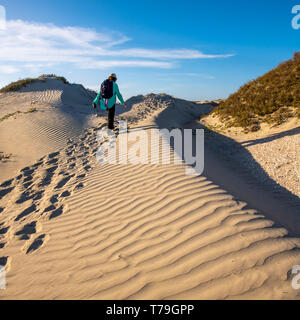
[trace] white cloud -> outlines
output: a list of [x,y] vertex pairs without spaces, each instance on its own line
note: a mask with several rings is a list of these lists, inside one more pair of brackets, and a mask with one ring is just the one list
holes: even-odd
[[18,70],[16,67],[8,65],[0,65],[0,73],[9,74],[13,74],[19,72],[19,68]]
[[37,70],[44,66],[48,66],[60,63],[74,63],[78,68],[91,69],[95,68],[100,69],[111,67],[146,67],[167,69],[176,67],[177,63],[173,60],[190,59],[201,59],[226,58],[232,56],[227,54],[217,55],[213,55],[205,54],[197,50],[182,49],[170,50],[135,48],[123,49],[118,47],[131,39],[118,32],[108,31],[101,33],[92,29],[76,27],[61,27],[50,24],[46,24],[27,22],[20,20],[14,20],[6,22],[6,31],[0,35],[1,48],[0,53],[0,62],[17,62],[25,64],[30,70]]
[[121,50],[117,52],[112,52],[111,55],[119,55],[135,57],[151,58],[158,59],[204,59],[227,58],[233,56],[232,54],[214,55],[208,55],[196,50],[183,49],[157,50],[153,50],[133,48],[131,49]]
[[158,61],[136,60],[104,60],[100,61],[93,61],[85,62],[78,64],[79,67],[83,69],[102,69],[114,67],[154,67],[158,68],[167,69],[174,68],[175,64],[171,62]]

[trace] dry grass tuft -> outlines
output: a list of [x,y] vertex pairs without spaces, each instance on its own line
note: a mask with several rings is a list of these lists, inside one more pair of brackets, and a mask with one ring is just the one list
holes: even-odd
[[[245,128],[249,131],[254,131],[258,129],[261,122],[267,122],[277,125],[282,123],[292,116],[296,116],[300,118],[300,52],[297,52],[292,59],[281,64],[276,68],[267,73],[263,76],[246,84],[237,92],[233,94],[216,108],[213,113],[219,116],[222,121],[230,123],[231,126]],[[291,113],[292,108],[297,110]]]

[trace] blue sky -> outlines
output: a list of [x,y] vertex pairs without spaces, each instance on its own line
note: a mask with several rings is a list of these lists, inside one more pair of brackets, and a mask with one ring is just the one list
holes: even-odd
[[0,0],[0,5],[6,8],[6,29],[0,32],[0,87],[20,78],[37,76],[43,73],[54,73],[65,76],[69,81],[79,83],[96,90],[102,81],[112,72],[117,73],[119,86],[125,98],[140,94],[165,92],[184,99],[196,100],[224,98],[238,89],[241,85],[275,67],[281,62],[292,57],[293,53],[300,50],[300,30],[294,30],[291,25],[293,5],[300,4],[300,0],[266,0],[262,1],[248,0],[181,1],[157,0],[87,0],[83,1],[59,0],[44,1],[36,0]]

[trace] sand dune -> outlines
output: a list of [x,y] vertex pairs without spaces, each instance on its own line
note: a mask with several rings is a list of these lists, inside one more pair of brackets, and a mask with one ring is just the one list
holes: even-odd
[[0,122],[0,151],[6,154],[11,154],[10,160],[0,163],[0,182],[12,177],[21,169],[48,153],[53,152],[65,146],[68,139],[73,138],[77,138],[90,124],[92,120],[90,115],[94,112],[90,109],[93,93],[85,89],[79,85],[73,85],[65,84],[61,81],[49,78],[44,82],[40,81],[29,85],[17,92],[4,93],[0,95],[0,118],[5,116],[11,114],[8,118]]
[[[126,165],[98,164],[95,156],[99,146],[96,135],[103,127],[104,119],[95,128],[89,129],[75,141],[71,141],[57,152],[49,154],[21,171],[19,175],[0,186],[0,260],[7,268],[7,289],[0,292],[1,299],[233,299],[272,299],[299,298],[299,292],[291,287],[291,268],[300,262],[300,235],[292,237],[287,229],[264,212],[250,206],[214,181],[214,167],[210,164],[202,176],[190,176],[185,174],[186,164]],[[127,113],[120,114],[119,119],[128,119],[131,132],[144,129],[149,135],[151,128],[190,127],[191,122],[213,107],[208,104],[197,104],[164,96],[131,99],[132,109]],[[205,161],[213,163],[214,153],[209,153]],[[218,179],[226,178],[227,171]],[[238,188],[244,187],[242,179]],[[283,222],[285,216],[281,215],[279,220]]]

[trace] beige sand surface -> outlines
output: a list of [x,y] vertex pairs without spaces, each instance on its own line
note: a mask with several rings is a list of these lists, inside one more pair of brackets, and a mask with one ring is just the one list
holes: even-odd
[[[70,85],[54,79],[48,78],[45,83],[40,81],[32,84],[17,92],[4,93],[0,95],[0,118],[9,114],[15,114],[0,122],[0,152],[11,155],[10,159],[4,162],[0,162],[0,182],[13,177],[21,169],[48,153],[53,152],[65,146],[68,139],[72,138],[76,138],[82,133],[84,129],[90,126],[92,110],[90,109],[93,93],[78,85]],[[36,109],[36,112],[29,112],[30,109]]]
[[[298,216],[284,204],[276,212],[276,195],[267,190],[262,195],[270,205],[262,210],[258,209],[265,204],[253,191],[258,190],[258,185],[249,186],[245,180],[247,176],[231,169],[227,162],[208,149],[205,155],[206,166],[203,176],[190,176],[185,174],[186,164],[155,165],[147,164],[128,165],[99,164],[95,156],[99,146],[96,135],[103,126],[102,119],[96,127],[88,130],[75,141],[71,141],[63,148],[51,153],[24,169],[13,179],[0,186],[0,261],[5,265],[7,273],[7,289],[0,292],[0,299],[240,299],[298,299],[300,293],[291,286],[293,265],[300,264],[300,226]],[[150,128],[195,128],[194,120],[213,107],[208,104],[198,104],[163,96],[134,97],[127,103],[132,105],[132,109],[118,117],[129,121],[129,132],[144,130],[150,135]],[[239,197],[227,190],[240,191]],[[248,197],[251,205],[243,200]]]
[[[228,138],[225,144],[222,139],[221,144],[227,148],[220,147],[226,154],[226,148],[230,150],[235,149],[235,152],[231,152],[231,157],[234,157],[247,168],[251,168],[252,173],[262,184],[271,183],[273,189],[279,189],[284,188],[298,197],[300,197],[300,119],[294,117],[280,125],[275,125],[271,126],[266,123],[262,123],[259,131],[245,134],[241,128],[225,128],[220,120],[216,116],[210,115],[201,119],[200,123]],[[271,178],[267,179],[266,175]]]

